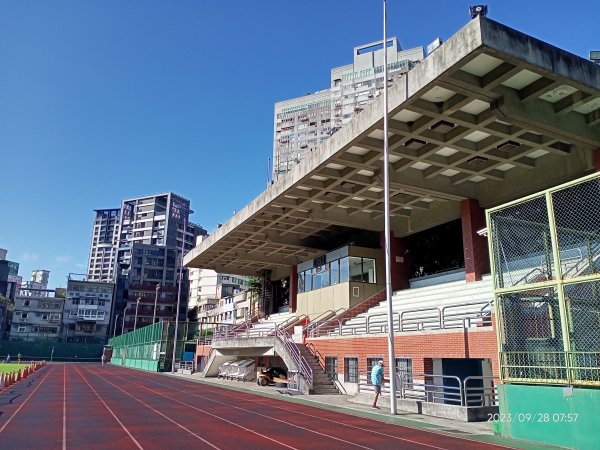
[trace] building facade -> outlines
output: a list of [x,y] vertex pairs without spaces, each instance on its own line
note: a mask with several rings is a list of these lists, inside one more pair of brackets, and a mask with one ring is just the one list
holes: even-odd
[[78,279],[70,275],[68,281],[64,308],[63,323],[61,336],[64,342],[96,343],[105,343],[110,331],[109,326],[115,291],[115,283],[85,281],[85,279]]
[[9,336],[10,340],[29,341],[38,341],[42,340],[51,341],[59,341],[61,334],[61,328],[63,313],[63,309],[65,298],[56,295],[55,290],[49,289],[44,289],[22,288],[16,297],[12,323]]
[[[189,223],[190,201],[172,192],[123,200],[120,208],[96,210],[88,266],[88,281],[116,283],[116,292],[111,325],[114,330],[125,331],[163,319],[175,317],[177,296],[181,295],[180,316],[185,318],[188,294],[187,270],[182,270],[181,285],[181,294],[179,294],[179,269],[182,256],[193,247],[197,236],[207,234],[200,225]],[[156,314],[154,314],[156,295]],[[157,286],[161,286],[157,295]]]
[[[381,95],[384,85],[384,53],[382,40],[354,48],[353,63],[331,69],[330,85],[328,89],[309,94],[304,96],[275,103],[273,161],[273,178],[277,178],[288,171],[302,160],[308,152],[315,150],[318,146],[363,110],[365,106]],[[423,48],[419,47],[407,50],[402,50],[397,38],[393,37],[387,40],[388,85],[393,84],[412,67],[424,58]]]

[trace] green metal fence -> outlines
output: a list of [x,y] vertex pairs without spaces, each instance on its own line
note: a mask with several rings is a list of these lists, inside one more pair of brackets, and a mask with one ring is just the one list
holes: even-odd
[[[112,348],[112,354],[111,363],[118,365],[152,371],[171,371],[175,325],[175,321],[161,321],[122,335],[109,339],[109,344]],[[176,363],[181,359],[185,342],[188,338],[190,331],[196,331],[186,322],[179,322],[176,351]]]
[[487,211],[489,243],[495,292],[495,303],[502,381],[550,384],[600,385],[600,176],[595,174]]

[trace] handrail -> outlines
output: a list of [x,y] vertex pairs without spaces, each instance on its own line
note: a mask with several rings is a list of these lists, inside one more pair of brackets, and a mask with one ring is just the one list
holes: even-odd
[[332,316],[325,317],[316,321],[311,322],[306,329],[307,335],[314,337],[315,333],[318,337],[319,333],[319,330],[323,327],[334,322],[340,322],[341,316],[349,310],[346,308],[340,308],[337,310],[328,310],[333,312]]
[[[395,330],[402,332],[420,331],[426,329],[447,329],[473,326],[475,324],[489,325],[489,317],[493,300],[486,300],[447,305],[443,307],[429,307],[415,308],[393,313],[394,315],[393,321]],[[323,330],[320,326],[310,331],[309,337],[329,336],[334,335],[353,335],[361,333],[369,334],[374,333],[383,333],[387,331],[387,322],[380,318],[387,317],[387,313],[377,313],[360,317],[360,321],[345,325],[340,319],[327,321],[329,325],[337,324]]]
[[[314,344],[309,342],[305,344],[306,347],[313,356],[317,357],[319,364],[325,371],[327,373],[326,369],[321,363],[321,361],[325,362],[325,358],[314,345]],[[330,380],[334,383],[339,392],[343,392],[344,395],[348,395],[343,385],[338,378],[338,374],[336,373],[334,378]]]
[[[495,381],[500,379],[498,377],[490,376],[468,376],[463,381],[464,402],[464,406],[468,407],[473,407],[494,406],[498,404],[498,394]],[[475,386],[469,387],[469,382],[479,380],[481,381],[481,386]],[[491,386],[485,386],[485,380],[491,380]]]
[[296,364],[300,374],[305,380],[308,386],[312,388],[313,382],[313,375],[311,367],[301,353],[299,348],[286,331],[280,327],[276,327],[276,331],[275,336],[280,339],[281,339],[289,355]]

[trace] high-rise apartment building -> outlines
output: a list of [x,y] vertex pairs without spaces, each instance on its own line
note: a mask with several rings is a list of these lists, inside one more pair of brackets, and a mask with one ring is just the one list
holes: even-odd
[[[172,192],[123,200],[119,209],[108,209],[96,210],[88,267],[88,281],[116,282],[115,306],[113,316],[120,315],[122,321],[121,328],[129,330],[166,318],[174,318],[176,314],[176,302],[179,290],[179,265],[183,254],[193,248],[197,236],[207,234],[201,226],[189,222],[190,201]],[[185,316],[188,295],[187,271],[183,270],[180,315]],[[156,297],[156,286],[160,287]]]
[[[353,63],[331,69],[331,80],[330,88],[300,97],[275,103],[274,125],[273,177],[277,178],[288,171],[321,143],[346,124],[368,104],[381,94],[384,86],[384,60],[383,41],[378,41],[353,48],[354,56]],[[393,84],[412,67],[424,58],[423,46],[407,50],[402,50],[396,37],[391,37],[387,41],[388,85]]]

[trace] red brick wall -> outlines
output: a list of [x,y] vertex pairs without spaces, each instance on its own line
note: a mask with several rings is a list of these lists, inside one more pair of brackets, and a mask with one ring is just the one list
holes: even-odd
[[[482,358],[491,359],[493,374],[498,375],[498,355],[496,335],[492,327],[488,327],[489,331],[474,331],[468,330],[455,332],[439,333],[426,332],[409,335],[394,335],[394,347],[397,357],[412,357],[413,373],[431,373],[433,369],[432,358]],[[324,357],[329,356],[338,357],[338,369],[342,374],[344,370],[344,357],[359,357],[359,370],[361,374],[367,373],[367,357],[383,357],[388,367],[388,348],[386,335],[375,337],[364,337],[325,339],[308,339],[320,353]]]

